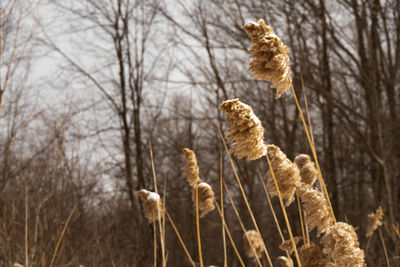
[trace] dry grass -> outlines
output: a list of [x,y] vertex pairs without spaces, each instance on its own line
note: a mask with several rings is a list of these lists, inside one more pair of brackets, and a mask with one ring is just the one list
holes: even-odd
[[[269,265],[273,266],[271,259],[248,201],[245,191],[237,173],[235,165],[230,154],[249,160],[255,160],[264,156],[268,164],[267,187],[260,175],[264,191],[282,241],[281,248],[286,251],[288,257],[281,257],[277,259],[282,266],[295,266],[290,255],[294,253],[298,266],[356,266],[363,267],[365,263],[364,251],[360,249],[357,234],[352,226],[343,222],[337,222],[330,201],[327,189],[320,169],[312,136],[307,126],[291,81],[288,50],[282,41],[264,21],[259,19],[258,23],[251,22],[243,27],[251,40],[250,56],[253,60],[250,64],[250,70],[256,78],[272,82],[272,86],[277,88],[277,99],[284,91],[291,88],[296,105],[298,109],[310,147],[314,161],[307,155],[301,154],[291,161],[280,148],[274,145],[268,145],[264,140],[264,129],[261,124],[261,120],[255,115],[251,106],[241,102],[237,99],[228,100],[221,103],[220,108],[228,117],[229,127],[226,138],[231,144],[230,152],[220,129],[218,129],[237,183],[255,230],[246,230],[230,192],[223,180],[222,171],[219,174],[221,208],[218,204],[211,186],[199,178],[199,169],[196,156],[192,150],[185,148],[184,153],[186,164],[182,173],[187,177],[187,181],[192,188],[196,214],[196,228],[200,266],[203,266],[199,218],[211,212],[216,208],[221,218],[224,253],[224,266],[228,266],[225,237],[227,233],[230,242],[241,265],[245,266],[227,224],[223,209],[224,201],[224,185],[229,199],[244,234],[244,251],[247,256],[253,258],[259,266],[263,266],[260,259],[267,259]],[[302,238],[294,237],[286,211],[286,207],[292,204],[296,195],[297,201]],[[269,195],[278,197],[287,229],[289,239],[285,240],[272,205]],[[382,224],[383,211],[380,207],[376,213],[369,215],[370,222],[366,237],[371,237],[374,231]],[[189,260],[194,265],[193,261],[171,217],[166,213]],[[378,228],[388,266],[390,262],[382,235]],[[317,228],[317,240],[311,241],[309,233],[313,228]],[[146,218],[156,219],[153,215],[144,209]],[[318,180],[321,191],[313,185]],[[393,226],[396,233],[400,236],[397,228]],[[222,156],[219,169],[222,170]],[[316,244],[323,244],[322,248]],[[304,211],[304,222],[302,215]]]

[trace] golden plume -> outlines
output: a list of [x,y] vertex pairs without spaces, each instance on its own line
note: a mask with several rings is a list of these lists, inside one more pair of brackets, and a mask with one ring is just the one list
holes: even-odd
[[318,236],[322,233],[326,232],[330,226],[334,224],[334,219],[330,211],[328,203],[325,197],[322,192],[316,189],[312,186],[303,182],[298,185],[298,191],[306,214],[307,220],[307,224],[311,230],[316,227],[318,228]]
[[317,178],[318,173],[309,155],[305,154],[299,154],[294,160],[294,162],[298,167],[300,171],[301,180],[305,183],[310,185],[314,184]]
[[143,205],[144,214],[149,223],[152,223],[163,216],[163,212],[164,212],[161,201],[160,197],[157,193],[148,191],[148,190],[143,189],[138,192],[138,193]]
[[359,244],[357,235],[353,227],[346,223],[342,222],[338,222],[330,227],[322,239],[322,243],[324,244],[324,253],[328,255],[334,262],[337,266],[346,267],[364,267],[365,263],[365,256],[364,251],[359,248]]
[[[286,199],[285,206],[290,205],[294,200],[294,194],[296,190],[296,186],[300,180],[300,174],[297,165],[291,162],[286,156],[280,149],[280,148],[274,145],[267,145],[268,150],[268,154],[271,160],[271,166],[275,175],[280,192],[282,197]],[[267,184],[270,189],[271,195],[274,196],[278,195],[272,175],[269,169]]]
[[198,197],[199,209],[201,213],[200,217],[202,218],[203,217],[211,211],[215,209],[215,204],[214,206],[215,199],[215,195],[213,191],[211,186],[205,182],[200,180],[199,183],[194,186],[192,190],[192,197],[194,202],[195,200],[195,194],[196,188],[197,186],[198,193]]
[[289,63],[290,59],[288,55],[289,49],[275,33],[270,26],[266,25],[264,21],[261,18],[258,23],[250,22],[243,26],[243,27],[251,41],[250,56],[253,60],[250,64],[249,71],[253,72],[255,80],[263,80],[271,82],[271,87],[277,88],[276,97],[277,98],[290,87],[291,81],[290,73],[291,69]]
[[222,110],[229,118],[228,123],[230,127],[227,132],[228,134],[226,137],[229,142],[233,143],[232,145],[231,152],[239,158],[247,157],[247,160],[254,160],[266,155],[266,146],[264,142],[264,129],[262,126],[261,122],[254,113],[251,107],[239,101],[239,99],[231,99],[223,102],[220,106]]
[[200,181],[199,176],[199,168],[197,163],[197,159],[195,153],[191,150],[187,148],[184,148],[184,155],[186,162],[186,164],[183,169],[183,173],[187,176],[187,181],[192,188],[194,186]]
[[383,215],[384,215],[382,207],[379,207],[374,215],[374,213],[369,214],[368,217],[369,217],[368,222],[366,237],[372,236],[373,232],[380,226],[382,225],[382,223]]

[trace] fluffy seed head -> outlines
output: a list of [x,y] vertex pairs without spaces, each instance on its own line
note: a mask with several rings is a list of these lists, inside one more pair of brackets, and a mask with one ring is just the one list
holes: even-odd
[[242,27],[246,32],[251,40],[250,56],[253,60],[250,64],[249,71],[252,72],[256,80],[263,80],[271,82],[271,87],[276,88],[277,89],[276,98],[280,97],[282,93],[286,91],[290,87],[291,81],[290,73],[291,69],[289,63],[290,59],[288,55],[289,49],[275,33],[270,26],[266,25],[264,21],[261,18],[258,23],[250,22]]
[[[286,199],[285,206],[290,205],[294,200],[294,194],[296,190],[296,186],[300,179],[300,174],[297,165],[291,162],[286,156],[280,149],[280,148],[274,145],[267,145],[268,150],[268,154],[270,158],[272,168],[282,197]],[[278,195],[272,175],[269,169],[268,174],[267,184],[273,197]]]
[[201,212],[200,217],[202,218],[203,217],[211,211],[215,209],[215,204],[214,206],[215,199],[215,195],[210,185],[200,180],[200,182],[196,185],[194,187],[192,191],[192,197],[194,202],[195,202],[196,192],[196,187],[198,190],[198,199],[199,209]]
[[279,262],[281,267],[293,267],[293,262],[291,258],[288,258],[284,256],[281,256],[277,258],[278,262]]
[[324,244],[324,253],[328,255],[334,262],[337,266],[350,267],[364,267],[365,262],[364,257],[365,259],[364,251],[359,248],[359,244],[357,236],[353,227],[346,223],[342,222],[338,222],[330,227],[322,239],[322,243]]
[[322,192],[316,189],[312,186],[308,184],[304,183],[299,183],[298,190],[303,206],[305,212],[307,217],[307,224],[311,230],[317,226],[318,232],[318,236],[322,233],[326,232],[330,226],[334,224],[334,219],[330,211],[328,203],[325,197]]
[[247,160],[254,160],[266,155],[266,146],[264,142],[264,129],[262,126],[261,122],[254,113],[251,107],[239,101],[239,99],[231,99],[223,102],[220,106],[221,110],[229,117],[228,123],[230,127],[227,132],[228,133],[226,137],[232,144],[231,153],[235,154],[239,158],[247,157]]
[[374,213],[369,214],[368,217],[369,217],[368,221],[368,225],[367,230],[366,237],[372,236],[373,232],[380,226],[382,225],[382,223],[383,215],[384,215],[382,207],[379,207],[374,215]]
[[313,162],[311,160],[310,156],[306,154],[300,154],[295,158],[294,162],[298,167],[300,171],[301,181],[307,184],[312,185],[315,183],[318,173],[315,167]]
[[317,245],[312,242],[308,243],[310,244],[305,244],[300,248],[299,253],[300,263],[301,261],[302,266],[313,267],[334,267],[335,265],[327,258],[325,256],[322,251]]
[[194,186],[200,181],[199,176],[199,168],[197,163],[197,159],[195,153],[191,150],[187,148],[184,148],[184,154],[186,162],[186,164],[183,169],[183,172],[186,177],[187,175],[187,181],[192,188]]
[[147,219],[149,223],[152,223],[163,216],[163,212],[164,212],[161,201],[160,196],[156,193],[148,191],[148,190],[143,189],[138,192],[140,198],[142,202],[145,218]]
[[[279,247],[281,250],[285,250],[289,252],[290,254],[293,253],[294,249],[294,246],[293,248],[292,243],[290,239],[288,240],[286,240],[279,245]],[[301,238],[302,237],[294,237],[294,240],[296,245],[296,247],[299,242],[300,242]]]
[[264,244],[262,239],[258,232],[254,230],[248,230],[244,235],[244,248],[246,256],[250,258],[258,259],[262,257],[264,248]]

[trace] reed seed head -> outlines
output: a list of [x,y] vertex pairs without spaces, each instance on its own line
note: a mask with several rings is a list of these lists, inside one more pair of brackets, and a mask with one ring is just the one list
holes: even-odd
[[253,230],[248,230],[244,235],[244,248],[246,256],[250,258],[254,258],[255,261],[257,257],[259,259],[262,257],[264,249],[264,244],[262,238],[257,231]]
[[377,228],[382,225],[382,223],[383,215],[384,215],[382,207],[379,207],[376,212],[377,213],[372,213],[368,215],[369,219],[368,218],[368,223],[366,237],[372,236],[372,235]]
[[188,148],[184,148],[184,154],[186,162],[186,164],[183,169],[183,172],[186,177],[187,175],[187,181],[191,187],[195,186],[200,180],[199,175],[199,169],[196,156],[194,152]]
[[298,167],[300,171],[301,181],[307,184],[312,185],[315,183],[318,173],[309,155],[305,154],[300,154],[295,158],[294,162]]
[[249,71],[252,72],[256,80],[263,80],[271,82],[271,87],[276,88],[277,89],[276,98],[280,97],[282,93],[286,91],[290,87],[291,81],[290,73],[291,69],[289,63],[290,59],[288,55],[289,49],[275,33],[270,26],[266,25],[264,21],[261,18],[258,23],[250,22],[244,25],[243,27],[251,41],[250,56],[253,60],[250,64]]
[[293,263],[292,259],[284,256],[281,256],[277,258],[278,262],[279,262],[281,267],[293,267]]
[[334,267],[335,265],[324,255],[322,251],[315,243],[311,242],[309,244],[305,244],[299,248],[299,256],[302,266],[313,267]]
[[[296,186],[300,180],[300,174],[297,165],[291,162],[286,156],[280,149],[280,148],[274,145],[268,145],[268,154],[270,158],[271,166],[279,188],[282,197],[286,199],[285,206],[289,206],[294,200],[294,194],[296,190]],[[269,170],[267,176],[268,174],[267,184],[270,190],[272,196],[277,196],[278,194],[272,175],[271,170]]]
[[215,204],[214,206],[215,199],[215,195],[210,185],[200,180],[200,182],[196,185],[194,187],[192,191],[192,197],[195,204],[196,191],[196,187],[198,191],[198,199],[199,209],[201,212],[200,216],[201,218],[208,214],[210,212],[215,209]]
[[342,222],[338,222],[330,227],[322,239],[322,243],[324,244],[324,253],[328,255],[334,262],[337,266],[350,267],[364,267],[365,263],[364,257],[365,259],[364,251],[359,248],[359,244],[357,236],[353,227],[346,223]]
[[226,137],[228,141],[232,143],[231,153],[235,154],[239,158],[247,157],[247,160],[255,160],[265,155],[267,150],[264,141],[264,129],[262,126],[261,122],[254,113],[251,107],[239,101],[239,99],[231,99],[223,102],[220,106],[221,110],[229,117],[228,123],[230,127],[227,132],[228,133]]
[[[289,252],[290,254],[293,253],[294,249],[294,246],[293,248],[292,243],[290,239],[288,240],[286,240],[279,245],[279,247],[281,250],[285,250]],[[300,241],[303,238],[299,237],[294,237],[294,240],[296,245],[297,247],[297,245]]]
[[152,223],[163,216],[164,209],[163,208],[160,197],[157,193],[148,191],[148,190],[143,189],[139,191],[138,192],[139,196],[142,202],[145,218],[149,221],[147,222]]
[[307,219],[307,225],[309,226],[310,232],[313,228],[317,227],[318,232],[318,236],[322,233],[326,232],[330,226],[334,224],[334,219],[330,211],[328,202],[322,192],[316,189],[312,186],[308,184],[304,183],[300,183],[298,187],[298,191],[300,196]]

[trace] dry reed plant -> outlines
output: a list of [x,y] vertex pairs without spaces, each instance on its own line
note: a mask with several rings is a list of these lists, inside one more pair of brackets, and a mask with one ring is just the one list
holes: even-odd
[[382,207],[379,207],[376,211],[376,213],[371,213],[367,216],[369,217],[368,220],[367,232],[365,236],[368,237],[372,236],[375,231],[378,227],[382,225],[382,223],[383,215],[384,215]]
[[138,193],[143,205],[144,214],[149,223],[152,223],[161,218],[163,213],[163,209],[160,196],[157,193],[148,191],[149,190],[141,189],[143,190],[138,191]]
[[288,55],[289,49],[275,33],[270,26],[266,25],[264,21],[261,18],[258,23],[250,22],[242,27],[246,32],[251,40],[250,56],[253,60],[250,64],[249,70],[254,74],[254,78],[258,80],[263,80],[271,82],[271,87],[276,88],[276,98],[279,98],[283,92],[290,88],[291,83],[289,59],[290,59]]
[[324,253],[328,255],[333,261],[337,266],[350,267],[364,267],[365,262],[365,258],[364,251],[359,248],[359,244],[357,236],[353,227],[345,222],[339,222],[331,226],[330,226],[324,237],[322,238],[322,242],[324,246]]
[[187,181],[191,187],[193,187],[200,181],[199,176],[199,169],[196,156],[194,152],[188,148],[184,148],[184,156],[186,161],[186,165],[184,166],[183,171],[184,175],[187,176]]
[[[291,240],[286,240],[282,242],[279,246],[280,249],[286,251],[287,251],[291,254],[292,252],[293,254],[294,248],[292,244]],[[300,237],[294,237],[294,240],[297,247],[297,244],[303,239]]]
[[318,231],[318,236],[322,233],[324,233],[328,230],[330,226],[334,224],[334,220],[330,212],[329,207],[327,201],[322,192],[316,189],[312,186],[308,184],[304,183],[300,183],[298,187],[298,191],[307,217],[307,222],[310,232],[313,228],[317,227]]
[[264,249],[264,243],[262,238],[257,231],[253,230],[250,230],[245,233],[243,237],[244,241],[244,248],[246,256],[250,258],[254,258],[254,262],[256,259],[260,259],[263,255]]
[[300,246],[299,254],[302,266],[313,267],[331,267],[335,266],[323,253],[323,252],[315,243],[311,242],[307,244],[304,244],[301,248]]
[[[268,154],[271,160],[271,166],[275,176],[278,187],[282,197],[286,199],[285,206],[289,206],[294,200],[294,195],[296,191],[296,186],[300,179],[300,175],[299,170],[296,164],[292,163],[280,149],[280,148],[274,145],[268,145]],[[267,184],[270,190],[272,196],[277,196],[278,194],[272,175],[271,170],[269,170]]]
[[239,158],[247,157],[247,160],[255,160],[265,155],[267,150],[264,140],[264,129],[262,126],[261,122],[254,113],[251,107],[239,101],[239,99],[231,99],[223,102],[220,106],[221,110],[229,117],[228,123],[230,127],[227,132],[228,134],[226,137],[228,141],[232,143],[232,147],[230,152],[237,156]]
[[192,190],[192,193],[193,201],[195,201],[196,193],[196,187],[198,191],[198,201],[200,212],[201,210],[200,218],[202,218],[210,212],[214,210],[215,208],[214,201],[215,203],[215,195],[210,185],[200,180],[200,181],[197,185],[196,184]]
[[309,155],[305,154],[300,154],[294,159],[294,163],[298,166],[299,169],[302,182],[307,183],[305,184],[313,185],[317,179],[318,175],[318,171],[316,169],[314,164],[311,159]]
[[25,266],[18,263],[14,263],[13,266],[14,267],[23,267]]

